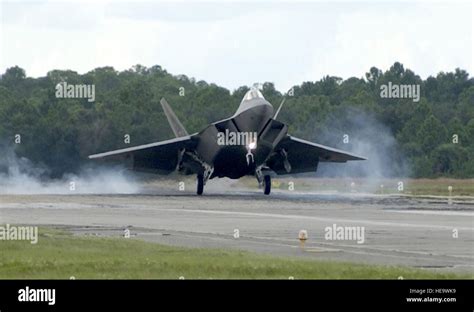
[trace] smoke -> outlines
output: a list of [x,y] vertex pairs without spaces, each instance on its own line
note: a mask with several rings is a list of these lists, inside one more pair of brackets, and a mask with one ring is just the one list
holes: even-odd
[[118,193],[127,194],[139,192],[139,188],[134,178],[129,175],[126,170],[119,167],[105,167],[91,166],[82,168],[77,174],[69,173],[63,175],[61,179],[53,179],[49,178],[49,172],[48,168],[40,164],[34,164],[26,158],[17,156],[11,147],[2,147],[0,157],[0,194],[103,194]]
[[[323,124],[326,125],[327,130],[313,136],[314,141],[368,158],[364,161],[351,161],[344,164],[334,163],[320,163],[317,174],[318,177],[337,177],[366,178],[373,181],[388,178],[401,177],[408,177],[410,170],[391,130],[380,122],[374,114],[368,113],[356,108],[343,107],[329,115]],[[51,179],[49,169],[44,165],[33,163],[26,158],[17,156],[12,148],[0,145],[0,194],[104,194],[119,193],[124,194],[137,193],[143,191],[143,183],[139,183],[137,176],[129,174],[126,170],[120,167],[114,167],[92,166],[84,167],[75,174],[71,173],[65,174],[59,179]],[[235,181],[219,179],[219,183],[214,183],[210,180],[209,186],[213,189],[224,191],[239,186]],[[156,189],[158,183],[161,189],[168,184],[161,181],[155,181],[152,186]],[[176,187],[176,183],[171,183],[172,187]]]
[[391,130],[380,122],[373,114],[365,112],[356,108],[344,108],[344,109],[330,115],[325,123],[327,126],[328,130],[318,136],[323,143],[360,156],[367,158],[367,160],[359,161],[350,161],[344,164],[330,163],[320,163],[318,175],[327,176],[350,177],[381,178],[408,177],[410,170]]

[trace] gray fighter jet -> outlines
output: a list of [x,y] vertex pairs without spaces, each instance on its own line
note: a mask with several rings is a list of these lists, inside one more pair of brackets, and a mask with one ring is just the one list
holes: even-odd
[[365,160],[365,158],[340,150],[311,142],[288,135],[288,126],[276,120],[278,114],[285,100],[283,100],[275,114],[273,107],[263,96],[258,88],[251,88],[245,95],[236,112],[232,117],[210,124],[202,131],[189,135],[165,99],[160,101],[169,123],[176,138],[169,140],[101,153],[89,156],[92,159],[104,158],[124,161],[132,170],[164,174],[169,174],[175,171],[186,175],[197,174],[197,194],[201,195],[207,181],[216,177],[225,177],[236,179],[250,175],[255,176],[259,183],[264,188],[264,194],[271,194],[271,176],[294,174],[306,172],[316,172],[319,162],[345,162],[349,160]]

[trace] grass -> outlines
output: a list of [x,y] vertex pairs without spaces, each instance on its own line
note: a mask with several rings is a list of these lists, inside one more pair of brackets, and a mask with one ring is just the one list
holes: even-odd
[[[275,189],[288,190],[289,182],[294,182],[294,191],[306,192],[310,191],[319,192],[329,191],[346,192],[356,192],[380,194],[428,195],[445,196],[450,196],[448,188],[452,186],[451,196],[474,196],[474,179],[452,179],[448,178],[426,179],[395,178],[391,179],[361,178],[309,178],[300,177],[296,178],[274,178],[271,185]],[[242,179],[241,183],[247,187],[257,188],[257,183],[252,179]],[[403,190],[399,190],[399,182],[403,182]]]
[[72,276],[77,279],[176,279],[182,276],[187,279],[288,279],[291,275],[296,279],[397,279],[400,275],[405,279],[433,279],[470,278],[473,277],[400,267],[387,267],[335,262],[306,260],[294,258],[283,258],[238,251],[211,249],[194,249],[166,246],[132,239],[116,238],[80,237],[57,230],[40,228],[38,244],[34,245],[27,241],[0,241],[0,279],[68,279]]
[[449,196],[448,186],[452,186],[452,196],[474,196],[474,179],[453,179],[441,178],[439,179],[418,179],[408,180],[407,185],[407,191],[409,191],[415,195],[428,195]]

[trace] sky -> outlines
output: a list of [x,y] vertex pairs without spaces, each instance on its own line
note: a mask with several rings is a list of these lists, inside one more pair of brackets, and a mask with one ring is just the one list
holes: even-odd
[[171,2],[83,1],[0,1],[0,73],[15,65],[22,67],[30,77],[45,76],[48,71],[55,69],[70,69],[83,74],[97,67],[112,66],[117,70],[123,70],[139,64],[149,67],[159,65],[174,75],[182,74],[217,84],[233,90],[240,86],[269,81],[275,83],[276,88],[282,92],[305,81],[316,81],[327,75],[342,77],[363,77],[373,65],[386,71],[397,60],[423,78],[459,67],[468,71],[471,77],[474,70],[474,7],[471,1],[432,2],[428,1],[352,1],[348,2],[300,1],[175,1]]

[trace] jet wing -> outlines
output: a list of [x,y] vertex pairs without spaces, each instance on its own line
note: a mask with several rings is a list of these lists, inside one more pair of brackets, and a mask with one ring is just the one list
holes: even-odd
[[350,160],[366,160],[366,158],[350,153],[330,147],[322,145],[287,135],[286,137],[281,140],[275,148],[275,153],[267,161],[267,165],[278,174],[287,174],[307,172],[312,172],[316,171],[319,162],[346,162]]
[[121,161],[125,163],[127,167],[137,171],[141,171],[165,174],[168,174],[175,170],[181,156],[181,151],[186,148],[190,149],[195,147],[197,142],[195,135],[188,135],[182,137],[133,147],[115,150],[88,156],[91,159],[103,159]]

